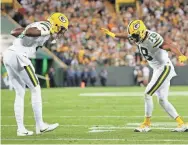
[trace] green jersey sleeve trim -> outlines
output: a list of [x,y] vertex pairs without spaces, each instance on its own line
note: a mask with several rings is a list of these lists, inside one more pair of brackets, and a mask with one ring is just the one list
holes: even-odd
[[163,42],[163,39],[160,35],[159,37],[154,44],[153,48],[156,47],[160,47],[161,46]]
[[48,24],[44,23],[39,23],[44,26],[49,30],[50,30],[50,26]]

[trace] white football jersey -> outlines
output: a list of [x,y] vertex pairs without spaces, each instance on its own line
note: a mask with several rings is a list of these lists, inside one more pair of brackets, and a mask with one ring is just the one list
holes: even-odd
[[[35,52],[36,54],[36,50],[44,45],[44,44],[50,37],[50,35],[35,37],[31,37],[23,36],[22,34],[16,38],[13,42],[13,45],[9,47],[9,49],[15,51],[16,53],[21,54],[27,57],[29,57],[33,55]],[[45,21],[38,21],[40,22],[35,22],[29,25],[24,29],[27,30],[28,28],[35,27],[42,31],[50,31],[51,24],[49,22]]]
[[173,65],[172,64],[168,56],[168,52],[167,51],[160,48],[163,43],[164,40],[161,35],[155,32],[147,30],[147,35],[144,41],[138,44],[138,47],[140,52],[148,62],[150,66],[154,69],[156,69],[167,64],[167,63],[171,65]]

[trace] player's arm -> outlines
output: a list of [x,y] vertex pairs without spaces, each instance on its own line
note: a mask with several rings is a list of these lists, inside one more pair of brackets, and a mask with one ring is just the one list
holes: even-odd
[[127,39],[127,34],[125,33],[116,33],[115,36],[117,38],[122,38]]
[[41,32],[38,28],[34,27],[30,27],[32,28],[27,28],[23,34],[26,36],[31,37],[37,37],[41,36]]
[[50,31],[43,29],[40,30],[36,27],[29,27],[31,28],[27,28],[25,31],[25,28],[18,28],[11,31],[11,35],[15,36],[16,37],[22,34],[25,36],[32,37],[37,37],[41,36],[50,35]]
[[22,34],[25,36],[34,37],[42,36],[41,35],[41,31],[35,27],[31,28],[33,27],[29,28],[28,27],[25,31],[25,28],[17,28],[11,31],[11,35],[15,36],[16,37],[17,37]]
[[15,36],[16,37],[17,37],[26,29],[24,28],[17,28],[11,31],[11,35]]
[[51,35],[50,30],[42,29],[40,29],[36,27],[32,27],[27,29],[26,29],[24,33],[25,36],[32,37],[36,37],[50,35],[50,33]]
[[106,34],[114,38],[122,38],[126,39],[127,38],[127,34],[125,33],[114,33],[105,28],[101,28],[101,31]]
[[178,58],[180,62],[185,62],[187,59],[187,57],[183,55],[181,51],[180,51],[178,47],[171,42],[167,40],[165,41],[164,41],[161,47],[162,49],[173,52]]

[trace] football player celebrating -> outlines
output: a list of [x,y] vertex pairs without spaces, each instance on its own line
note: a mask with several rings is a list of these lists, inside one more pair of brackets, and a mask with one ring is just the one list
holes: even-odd
[[145,95],[145,119],[143,123],[139,127],[134,130],[136,132],[146,132],[150,131],[151,119],[153,108],[153,104],[152,95],[155,94],[158,98],[159,103],[164,110],[174,119],[175,119],[178,124],[177,128],[176,128],[171,131],[178,132],[184,132],[188,131],[188,128],[173,106],[168,100],[168,93],[170,85],[170,81],[176,74],[174,67],[171,61],[168,56],[168,51],[175,53],[178,58],[180,62],[185,62],[188,58],[182,54],[178,48],[171,43],[168,42],[163,39],[158,33],[148,30],[142,20],[134,20],[129,23],[129,24],[127,28],[127,33],[121,34],[115,34],[109,31],[108,29],[102,28],[101,29],[104,33],[112,37],[121,38],[128,38],[130,41],[135,42],[138,47],[138,48],[141,53],[145,58],[153,69],[153,74],[151,80],[147,86],[145,90],[144,97]]
[[46,20],[48,21],[43,21],[35,22],[29,25],[25,28],[18,28],[10,32],[12,36],[18,37],[14,41],[12,46],[9,47],[3,54],[3,60],[12,84],[14,88],[16,95],[15,99],[14,108],[15,116],[17,124],[17,136],[26,136],[33,135],[33,132],[26,129],[24,125],[24,106],[25,86],[27,85],[31,92],[31,98],[32,106],[36,123],[36,134],[40,134],[46,132],[51,131],[58,127],[59,123],[51,124],[44,123],[42,115],[42,105],[41,90],[38,79],[35,73],[35,70],[29,58],[32,54],[36,53],[37,48],[42,47],[45,42],[49,39],[51,35],[62,35],[68,28],[69,23],[67,18],[64,14],[60,13],[54,13]]

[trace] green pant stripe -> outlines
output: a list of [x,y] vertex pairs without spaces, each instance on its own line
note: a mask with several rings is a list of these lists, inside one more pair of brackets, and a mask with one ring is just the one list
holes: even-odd
[[29,67],[32,72],[35,79],[37,83],[38,85],[39,83],[39,82],[33,70],[29,64]]
[[148,94],[150,94],[152,91],[152,89],[153,91],[156,85],[157,85],[164,74],[167,68],[166,65],[163,71],[159,77],[156,82],[147,93]]
[[152,96],[155,91],[160,87],[167,77],[169,75],[171,67],[169,66],[165,66],[164,70],[163,71],[159,77],[156,82],[152,87],[147,93],[148,94]]
[[153,95],[153,92],[154,94],[156,90],[161,86],[168,76],[170,72],[171,67],[169,65],[169,69],[167,73],[160,83],[152,93],[151,95]]
[[27,67],[28,66],[24,66],[25,69],[33,85],[36,86],[36,84],[34,80],[33,80],[31,75]]
[[34,75],[33,71],[30,66],[24,66],[25,69],[31,81],[34,86],[37,86],[38,82],[35,77],[35,73]]

